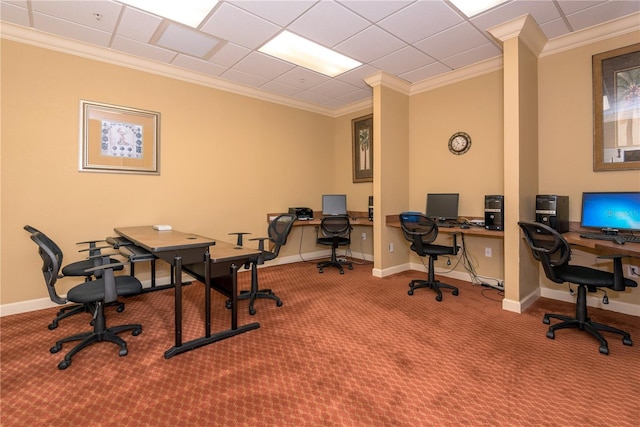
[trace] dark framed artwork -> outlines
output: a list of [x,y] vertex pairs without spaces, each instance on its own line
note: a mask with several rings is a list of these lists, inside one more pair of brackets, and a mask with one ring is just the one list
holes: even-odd
[[594,152],[593,171],[627,170],[640,169],[640,43],[592,56],[593,70]]
[[151,111],[81,100],[80,105],[80,132],[79,171],[86,172],[120,173],[141,174],[153,174],[158,175],[160,171],[160,113]]
[[352,120],[352,136],[353,158],[353,183],[364,182],[373,182],[373,115],[371,114],[366,116],[360,117]]

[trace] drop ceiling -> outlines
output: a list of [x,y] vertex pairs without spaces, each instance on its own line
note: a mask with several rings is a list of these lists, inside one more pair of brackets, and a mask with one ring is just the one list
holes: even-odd
[[[486,30],[527,14],[533,17],[549,40],[640,12],[640,0],[512,0],[469,19],[446,0],[376,0],[372,1],[358,0],[220,1],[196,29],[188,27],[116,1],[101,0],[23,1],[1,0],[0,18],[3,23],[2,36],[14,39],[26,38],[25,32],[39,35],[40,44],[64,44],[68,51],[81,50],[98,58],[114,58],[114,52],[122,54],[120,58],[135,58],[136,67],[161,70],[174,70],[175,76],[191,76],[190,80],[285,103],[328,111],[344,109],[370,101],[372,92],[364,79],[382,70],[413,85],[502,56],[501,45]],[[258,52],[260,47],[283,30],[287,30],[362,62],[360,67],[332,78]],[[639,14],[632,17],[640,28]]]

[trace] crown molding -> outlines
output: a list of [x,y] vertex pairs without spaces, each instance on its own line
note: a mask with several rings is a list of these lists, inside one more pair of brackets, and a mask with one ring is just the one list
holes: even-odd
[[598,25],[574,32],[564,36],[549,40],[541,53],[540,57],[548,56],[559,53],[586,45],[634,32],[640,32],[640,13],[635,13],[630,15]]
[[448,85],[486,74],[503,69],[503,58],[499,56],[468,66],[418,82],[412,85],[410,95],[414,95]]
[[537,58],[544,48],[547,41],[546,36],[532,16],[527,14],[497,26],[492,27],[487,30],[493,37],[503,42],[518,36]]
[[372,87],[381,86],[387,87],[395,90],[401,93],[406,95],[410,95],[411,87],[411,83],[383,71],[380,71],[364,79],[365,83]]

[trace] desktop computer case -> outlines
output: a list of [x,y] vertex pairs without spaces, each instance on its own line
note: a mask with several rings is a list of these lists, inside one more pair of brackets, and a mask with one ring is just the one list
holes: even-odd
[[536,195],[536,222],[542,223],[554,229],[560,233],[563,233],[569,231],[569,200],[568,196],[548,195]]
[[485,206],[484,210],[485,218],[485,228],[491,230],[498,230],[502,231],[504,228],[504,195],[485,195]]

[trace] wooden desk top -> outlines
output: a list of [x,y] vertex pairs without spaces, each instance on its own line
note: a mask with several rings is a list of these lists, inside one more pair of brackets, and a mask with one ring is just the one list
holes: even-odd
[[119,235],[131,241],[137,245],[153,253],[167,251],[190,249],[216,245],[216,240],[190,233],[184,233],[179,231],[173,230],[160,231],[154,230],[152,226],[138,226],[136,227],[124,227],[114,228],[114,231]]
[[[351,226],[373,226],[373,221],[368,220],[367,212],[348,211]],[[292,226],[319,226],[321,222],[322,216],[320,212],[314,212],[314,219],[308,220],[296,220]],[[267,222],[269,222],[282,213],[267,213]]]
[[[442,227],[438,229],[439,233],[447,234],[462,233],[469,235],[479,236],[494,237],[504,237],[504,232],[502,231],[485,229],[484,227],[474,226],[470,226],[470,228],[461,228],[457,226],[449,228]],[[385,225],[396,228],[401,228],[400,222],[398,213],[395,215],[387,215],[386,218]]]
[[640,258],[640,243],[633,243],[627,242],[621,245],[611,241],[592,239],[587,239],[580,237],[580,231],[571,231],[563,234],[563,236],[570,244],[590,248],[610,254],[620,254]]

